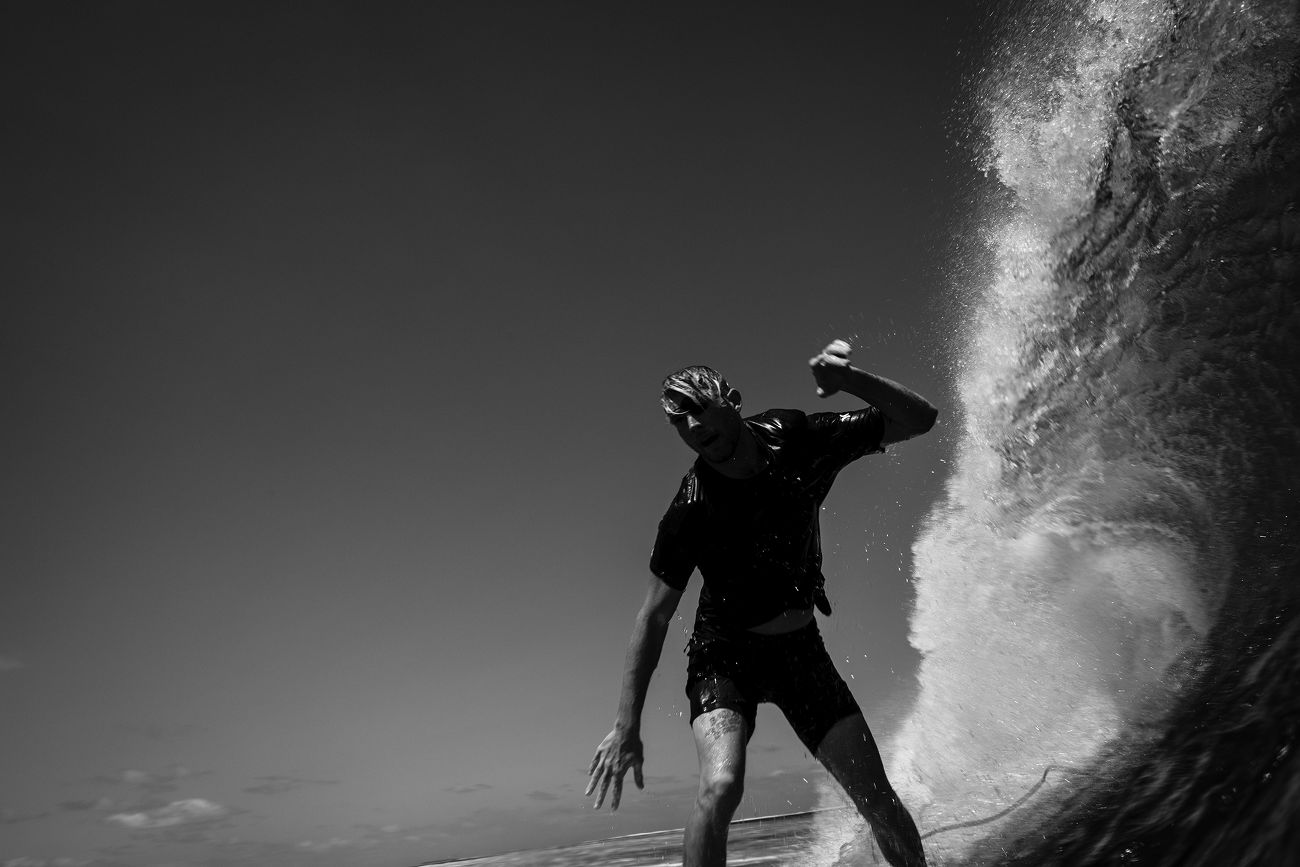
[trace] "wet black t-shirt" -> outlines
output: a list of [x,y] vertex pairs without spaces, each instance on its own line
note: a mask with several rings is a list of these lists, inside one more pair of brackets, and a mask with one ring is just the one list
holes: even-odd
[[661,521],[650,563],[651,571],[675,589],[683,591],[697,566],[704,580],[696,620],[696,631],[709,632],[760,625],[789,609],[816,607],[829,614],[822,586],[819,510],[840,469],[865,454],[881,452],[885,420],[877,409],[870,407],[855,412],[806,414],[796,410],[772,410],[744,420],[770,458],[766,469],[751,478],[738,480],[721,475],[700,458],[684,477],[678,492]]

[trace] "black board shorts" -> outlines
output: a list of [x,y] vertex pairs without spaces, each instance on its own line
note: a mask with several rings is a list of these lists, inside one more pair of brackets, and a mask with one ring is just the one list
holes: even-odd
[[773,702],[784,714],[800,740],[813,754],[830,728],[844,718],[860,712],[858,704],[834,666],[825,647],[815,619],[809,625],[789,633],[769,636],[746,632],[726,635],[694,634],[687,647],[688,665],[686,692],[691,704],[690,722],[702,714],[725,707],[741,714],[748,724],[747,739],[753,737],[758,703]]

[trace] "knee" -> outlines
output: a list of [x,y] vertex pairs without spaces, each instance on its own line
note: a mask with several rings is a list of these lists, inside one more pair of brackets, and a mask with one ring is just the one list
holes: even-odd
[[698,796],[699,805],[708,812],[730,816],[739,805],[743,792],[743,780],[737,774],[722,772],[702,779]]
[[874,819],[887,819],[896,813],[902,806],[897,794],[887,785],[868,784],[859,795],[858,800],[860,810],[864,815]]

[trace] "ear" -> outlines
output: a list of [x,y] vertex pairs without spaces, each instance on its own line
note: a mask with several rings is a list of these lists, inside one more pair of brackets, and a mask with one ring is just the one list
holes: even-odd
[[742,394],[732,386],[725,395],[725,399],[738,410],[740,410],[742,403]]

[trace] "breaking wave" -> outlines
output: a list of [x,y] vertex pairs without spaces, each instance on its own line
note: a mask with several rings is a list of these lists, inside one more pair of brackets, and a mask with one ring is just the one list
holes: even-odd
[[[893,780],[924,830],[951,828],[926,839],[932,863],[1259,865],[1290,863],[1300,849],[1300,829],[1288,818],[1300,805],[1300,775],[1293,746],[1300,719],[1300,551],[1293,525],[1300,488],[1300,216],[1299,31],[1294,2],[1095,1],[1071,4],[1029,3],[1007,10],[976,91],[990,196],[970,228],[984,240],[983,278],[955,287],[968,306],[956,375],[963,425],[954,472],[914,547],[916,600],[910,639],[922,655],[917,704],[884,749]],[[824,863],[860,829],[828,813],[819,830]]]

